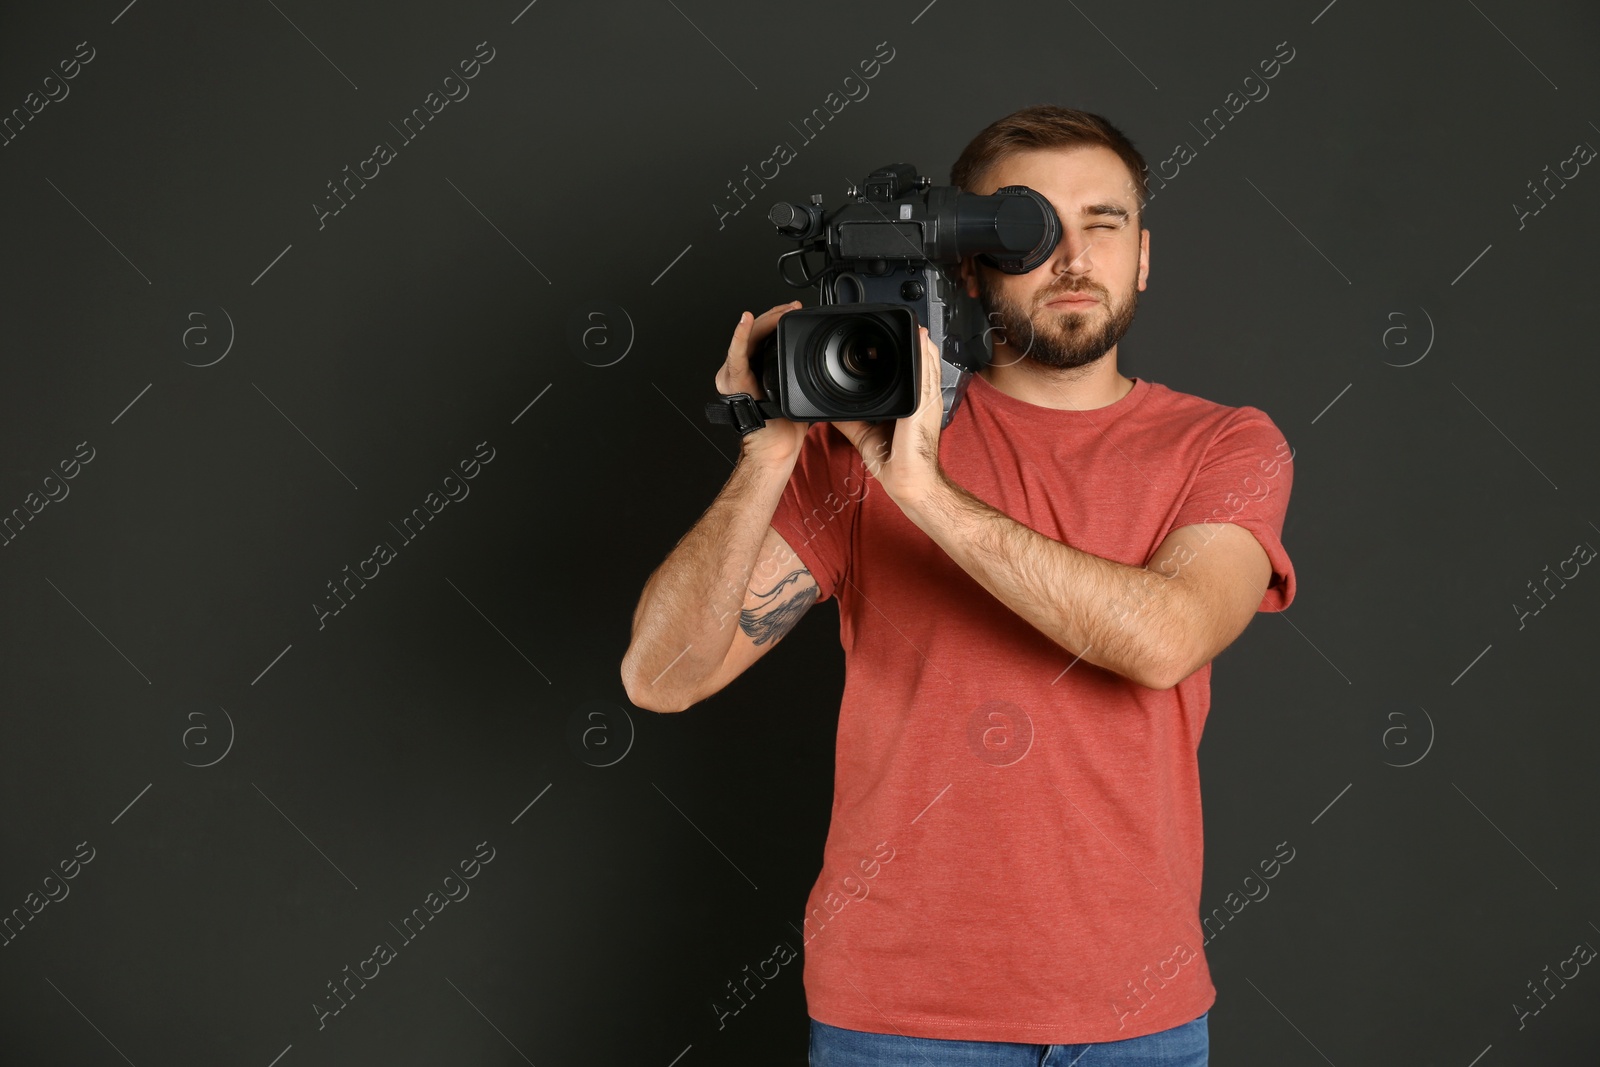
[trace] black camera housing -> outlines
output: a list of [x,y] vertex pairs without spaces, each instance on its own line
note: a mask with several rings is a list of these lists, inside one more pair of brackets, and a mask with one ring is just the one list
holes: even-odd
[[[751,355],[751,369],[766,395],[760,401],[744,393],[707,403],[707,418],[714,422],[730,422],[747,434],[773,416],[798,421],[881,421],[906,417],[916,410],[923,352],[917,327],[925,326],[941,357],[942,424],[947,426],[964,393],[969,377],[992,359],[990,328],[980,300],[967,294],[957,268],[967,255],[1009,274],[1027,273],[1048,260],[1060,239],[1060,221],[1048,199],[1026,186],[1008,186],[988,195],[967,193],[955,186],[935,186],[909,163],[880,166],[846,194],[850,201],[829,214],[816,193],[809,204],[779,202],[768,214],[778,233],[801,244],[778,258],[779,277],[795,288],[817,287],[821,305],[783,313],[773,334]],[[822,253],[825,261],[813,273],[804,260],[807,252]],[[803,276],[796,280],[786,270],[790,257],[799,257]]]

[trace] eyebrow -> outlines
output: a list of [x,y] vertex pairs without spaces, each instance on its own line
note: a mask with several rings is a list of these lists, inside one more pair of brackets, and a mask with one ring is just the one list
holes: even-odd
[[1081,210],[1081,214],[1100,216],[1114,216],[1124,222],[1129,220],[1129,213],[1127,209],[1114,202],[1104,202],[1086,205]]

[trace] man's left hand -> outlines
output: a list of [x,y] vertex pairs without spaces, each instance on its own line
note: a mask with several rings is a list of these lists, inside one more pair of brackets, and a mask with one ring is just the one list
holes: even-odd
[[939,444],[943,411],[940,384],[941,356],[924,327],[918,327],[922,349],[918,407],[912,414],[889,422],[841,421],[833,423],[854,445],[865,461],[867,472],[881,484],[890,497],[903,506],[929,491],[945,478],[939,462]]

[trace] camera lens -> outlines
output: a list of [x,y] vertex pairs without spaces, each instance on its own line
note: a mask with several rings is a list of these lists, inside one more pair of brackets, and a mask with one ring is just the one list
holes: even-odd
[[820,361],[815,378],[819,386],[835,401],[850,406],[868,406],[893,387],[904,359],[898,354],[896,343],[881,322],[869,317],[853,316],[842,321],[829,332],[820,348]]
[[853,378],[871,380],[874,373],[873,368],[881,365],[876,362],[880,355],[877,340],[869,336],[854,334],[847,337],[840,345],[840,364]]

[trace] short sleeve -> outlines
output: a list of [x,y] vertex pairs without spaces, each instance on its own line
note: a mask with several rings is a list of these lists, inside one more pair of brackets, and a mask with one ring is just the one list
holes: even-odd
[[1296,583],[1293,565],[1281,541],[1293,478],[1293,451],[1270,417],[1258,408],[1241,406],[1210,441],[1171,528],[1204,523],[1233,523],[1249,530],[1266,551],[1273,571],[1258,611],[1282,611],[1293,601]]
[[867,490],[867,476],[859,453],[846,436],[829,422],[816,422],[808,429],[797,462],[775,510],[772,525],[797,554],[818,583],[820,601],[833,596],[849,567],[854,524]]

